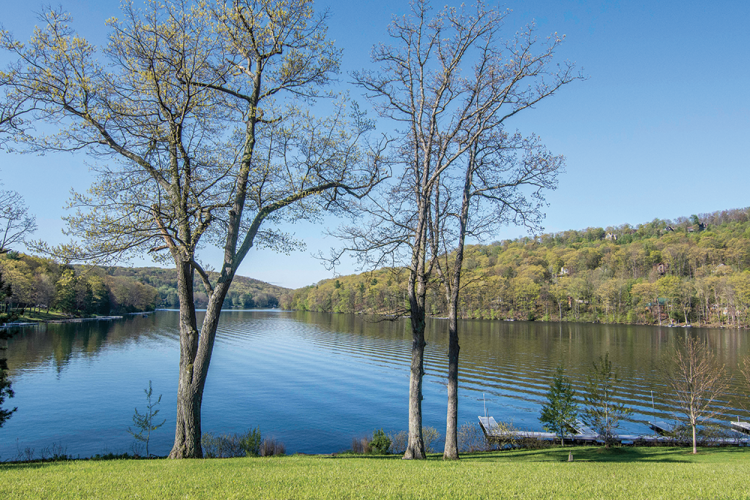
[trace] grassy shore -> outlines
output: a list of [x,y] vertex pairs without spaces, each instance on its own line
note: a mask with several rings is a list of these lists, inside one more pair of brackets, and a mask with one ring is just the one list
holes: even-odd
[[[155,498],[470,498],[750,498],[750,451],[736,448],[704,449],[695,457],[684,448],[618,448],[609,450],[593,447],[467,454],[459,462],[444,462],[438,454],[425,461],[402,461],[400,457],[326,456],[305,456],[196,460],[125,460],[0,464],[0,498]],[[572,449],[574,462],[566,461]]]
[[41,322],[55,320],[68,319],[70,316],[61,312],[52,310],[53,311],[38,311],[29,309],[25,309],[24,314],[17,317],[14,321],[27,322]]

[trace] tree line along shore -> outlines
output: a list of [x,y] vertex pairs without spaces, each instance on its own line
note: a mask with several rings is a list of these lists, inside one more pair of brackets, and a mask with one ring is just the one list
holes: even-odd
[[[459,310],[460,317],[466,319],[570,321],[659,325],[671,324],[731,327],[748,327],[750,319],[750,209],[733,209],[669,220],[656,219],[645,224],[567,231],[467,247],[463,264],[464,281]],[[408,269],[388,268],[365,273],[334,278],[284,294],[280,299],[281,308],[325,312],[371,314],[402,314],[409,308],[406,287]],[[435,279],[427,292],[427,309],[432,316],[442,317],[447,310],[446,296]]]
[[[462,319],[572,321],[656,325],[673,324],[748,328],[750,318],[750,209],[734,209],[671,220],[656,219],[644,224],[568,231],[467,246],[463,269],[466,277],[459,313]],[[72,266],[16,252],[0,255],[0,271],[13,292],[5,298],[4,308],[37,310],[79,316],[136,312],[179,307],[175,270],[152,267],[124,267]],[[367,314],[401,314],[409,307],[406,286],[408,271],[403,268],[386,268],[328,279],[295,291],[238,275],[225,299],[224,309],[280,307],[284,309],[321,312]],[[432,282],[427,295],[428,311],[434,317],[444,316],[447,309],[446,299],[437,282]],[[194,281],[196,307],[206,306],[207,297],[197,276]]]
[[[114,266],[110,267],[66,265],[47,258],[36,257],[12,251],[0,256],[0,272],[5,283],[10,284],[10,293],[6,293],[0,306],[4,312],[22,312],[24,318],[46,320],[54,320],[60,317],[105,315],[149,311],[159,308],[179,308],[177,293],[177,279],[175,270],[152,267],[131,268]],[[225,308],[277,307],[278,298],[286,289],[248,278],[237,277],[225,300]],[[198,291],[195,298],[197,308],[206,305],[207,299],[206,293]],[[197,291],[201,289],[197,277],[194,284]]]

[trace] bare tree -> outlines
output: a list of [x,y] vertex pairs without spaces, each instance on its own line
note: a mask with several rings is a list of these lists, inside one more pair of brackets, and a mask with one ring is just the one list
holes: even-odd
[[671,388],[680,412],[685,415],[692,431],[693,454],[697,453],[697,445],[696,426],[715,416],[719,410],[716,405],[717,400],[725,394],[728,384],[724,365],[719,363],[706,342],[688,336],[683,340],[679,340],[670,358],[665,371],[665,378]]
[[9,190],[0,190],[0,254],[6,253],[11,250],[11,246],[20,243],[24,243],[27,236],[33,233],[37,228],[35,216],[29,214],[28,209],[21,195],[15,191]]
[[459,348],[456,317],[465,237],[491,232],[500,224],[512,222],[536,227],[541,217],[542,190],[554,188],[556,175],[563,160],[546,152],[535,137],[524,139],[518,134],[507,134],[503,128],[506,120],[540,101],[574,78],[571,65],[550,69],[554,51],[561,39],[555,36],[539,44],[531,26],[506,42],[500,35],[507,13],[478,4],[474,13],[448,7],[434,14],[426,0],[412,2],[410,15],[393,21],[388,31],[394,45],[376,45],[372,58],[379,68],[354,74],[355,81],[375,104],[381,116],[394,121],[400,127],[398,147],[392,158],[402,169],[399,181],[383,199],[373,200],[359,211],[370,222],[342,229],[337,234],[354,243],[345,250],[354,250],[368,266],[405,264],[409,270],[408,291],[413,340],[409,400],[409,443],[404,458],[424,458],[424,447],[421,431],[421,411],[426,293],[428,280],[436,269],[444,286],[449,308],[449,329],[450,343],[448,384],[449,402],[445,458],[457,459],[457,381]]
[[[239,265],[253,246],[259,245],[287,252],[303,244],[269,225],[283,220],[315,219],[323,209],[337,209],[344,195],[364,196],[381,178],[378,144],[368,148],[362,139],[372,125],[342,100],[335,101],[332,113],[317,119],[307,105],[315,98],[328,96],[324,89],[338,69],[340,53],[326,37],[326,15],[316,16],[310,0],[214,0],[195,4],[182,0],[148,1],[143,11],[125,1],[121,19],[111,21],[110,42],[99,59],[97,49],[70,29],[68,16],[54,11],[43,16],[44,26],[24,45],[2,32],[2,46],[16,58],[0,77],[0,109],[27,113],[16,124],[15,143],[29,151],[85,151],[97,161],[98,178],[87,194],[75,194],[70,205],[78,210],[67,219],[71,234],[84,242],[47,250],[80,260],[105,259],[149,252],[160,262],[171,262],[177,268],[180,309],[180,360],[175,439],[170,458],[201,457],[201,405],[221,308]],[[200,261],[200,248],[213,243],[224,251],[214,281]],[[199,274],[209,300],[201,327],[197,324],[193,275]],[[23,125],[44,122],[57,127],[58,134],[48,135]]]

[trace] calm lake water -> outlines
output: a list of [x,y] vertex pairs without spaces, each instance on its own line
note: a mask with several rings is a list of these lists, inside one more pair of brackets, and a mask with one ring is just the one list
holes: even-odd
[[[349,449],[353,437],[369,435],[377,428],[394,431],[407,429],[407,398],[411,337],[407,320],[381,322],[359,316],[275,311],[224,311],[206,386],[203,407],[203,430],[218,433],[240,432],[259,425],[264,436],[272,436],[285,443],[287,452],[328,453]],[[127,433],[135,407],[145,411],[145,389],[151,379],[155,395],[162,394],[160,415],[167,423],[152,435],[151,453],[168,454],[173,440],[179,349],[177,311],[159,311],[147,317],[132,317],[117,321],[43,326],[23,329],[9,344],[9,364],[16,397],[9,402],[19,409],[0,431],[0,460],[15,459],[19,449],[34,448],[36,452],[54,443],[67,447],[67,454],[84,457],[100,453],[129,451],[133,438]],[[577,388],[582,386],[591,363],[606,352],[620,370],[625,401],[635,410],[630,420],[620,427],[629,432],[650,433],[644,422],[651,419],[672,420],[675,414],[658,370],[678,337],[690,334],[707,340],[733,376],[731,393],[722,403],[726,419],[748,415],[739,409],[744,404],[738,364],[750,351],[747,331],[594,325],[590,324],[462,321],[459,422],[476,422],[486,406],[489,414],[524,429],[542,430],[537,418],[556,365],[563,363]],[[425,424],[445,433],[447,321],[433,320],[428,322],[423,410]]]

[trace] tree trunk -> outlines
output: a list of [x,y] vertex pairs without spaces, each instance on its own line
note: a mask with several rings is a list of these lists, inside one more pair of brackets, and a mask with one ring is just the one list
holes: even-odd
[[475,157],[476,149],[472,151],[471,159],[466,171],[459,222],[459,231],[455,257],[452,272],[450,276],[441,275],[444,281],[449,308],[449,342],[447,391],[448,397],[445,444],[443,458],[447,460],[459,460],[458,447],[457,425],[458,411],[458,372],[460,347],[459,342],[457,315],[460,291],[461,276],[471,196],[471,189],[475,163]]
[[425,265],[425,221],[426,217],[422,215],[416,234],[415,244],[412,253],[412,268],[409,279],[408,288],[410,307],[410,316],[413,336],[409,396],[409,434],[407,447],[403,459],[426,459],[426,454],[422,431],[422,384],[424,372],[424,350],[426,343],[424,338],[425,326],[425,308],[426,288]]
[[696,425],[693,424],[692,427],[692,437],[693,449],[692,454],[697,454],[696,434]]
[[232,280],[233,276],[218,284],[210,296],[203,322],[199,333],[197,327],[194,299],[193,280],[193,269],[190,262],[179,261],[178,266],[178,292],[180,299],[180,356],[175,439],[169,458],[202,458],[201,435],[201,414],[202,398],[215,339],[222,304]]
[[447,390],[448,398],[447,411],[446,434],[443,459],[448,459],[455,460],[459,459],[457,437],[458,399],[458,369],[460,345],[459,344],[456,305],[450,303],[449,320],[449,341]]
[[403,459],[422,459],[426,458],[426,454],[422,431],[422,384],[424,372],[424,349],[426,345],[424,338],[424,319],[422,319],[421,325],[414,325],[413,319],[413,337],[411,367],[409,393],[409,423],[408,444]]
[[178,291],[180,307],[180,353],[175,438],[169,458],[202,458],[202,449],[200,444],[201,434],[201,418],[202,388],[198,392],[193,382],[194,378],[194,365],[198,347],[198,335],[194,302],[193,277],[193,270],[190,263],[180,259],[177,263],[178,279]]

